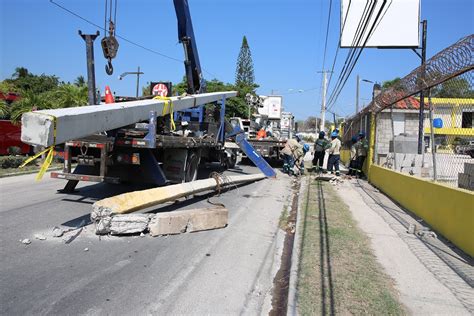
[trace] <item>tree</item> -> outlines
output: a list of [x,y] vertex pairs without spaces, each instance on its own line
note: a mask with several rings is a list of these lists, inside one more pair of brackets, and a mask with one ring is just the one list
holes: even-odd
[[471,87],[470,83],[464,78],[454,78],[449,80],[442,83],[442,84],[432,88],[431,93],[432,97],[447,98],[474,98],[474,91]]
[[52,99],[54,99],[47,95],[49,93],[38,94],[31,91],[25,91],[21,93],[21,98],[11,104],[9,113],[10,115],[10,119],[15,123],[19,122],[23,113],[29,112],[35,110],[49,109],[53,108]]
[[86,82],[84,76],[81,75],[79,76],[75,79],[74,84],[79,87],[86,86]]
[[63,84],[56,90],[52,93],[53,99],[52,106],[55,108],[61,108],[81,106],[88,104],[88,87],[85,85],[80,86],[69,84]]
[[392,80],[384,81],[382,85],[382,89],[384,90],[390,88],[395,88],[400,84],[401,78],[397,77]]
[[56,89],[60,85],[59,78],[53,75],[48,75],[42,74],[38,76],[30,73],[26,68],[22,67],[17,67],[15,71],[12,75],[12,79],[7,79],[3,81],[7,83],[5,84],[10,84],[14,86],[16,91],[20,93],[27,90],[38,94]]
[[255,81],[254,70],[252,58],[250,49],[245,35],[243,38],[241,47],[237,61],[236,74],[235,82],[236,86],[243,85],[253,86]]
[[17,67],[15,68],[15,72],[12,76],[12,79],[15,79],[26,78],[30,76],[31,76],[27,68],[23,67]]

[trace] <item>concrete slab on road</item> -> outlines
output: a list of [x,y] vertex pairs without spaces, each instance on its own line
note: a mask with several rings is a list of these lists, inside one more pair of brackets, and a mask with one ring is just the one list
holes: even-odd
[[[0,314],[117,314],[124,315],[149,314],[253,314],[266,313],[270,309],[273,278],[280,260],[283,235],[278,225],[280,215],[291,191],[291,178],[279,173],[277,179],[267,179],[240,187],[213,197],[213,201],[223,203],[229,211],[229,226],[223,229],[163,237],[97,237],[88,225],[71,244],[65,244],[60,238],[51,238],[51,230],[54,226],[73,227],[88,219],[92,203],[99,199],[125,192],[131,187],[79,183],[79,193],[67,195],[55,192],[64,186],[64,182],[46,178],[41,182],[34,182],[34,174],[0,179],[0,251],[2,255],[0,261]],[[186,209],[211,206],[204,195],[176,204],[168,204],[154,211],[168,211],[179,208]],[[239,165],[240,173],[258,173],[257,168]],[[47,240],[34,239],[34,234],[46,234]],[[26,246],[19,241],[25,238],[31,239],[32,243]]]

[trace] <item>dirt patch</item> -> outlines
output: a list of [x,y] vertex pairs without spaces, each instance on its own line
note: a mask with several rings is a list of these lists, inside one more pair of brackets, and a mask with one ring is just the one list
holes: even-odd
[[278,271],[274,279],[273,285],[272,302],[272,308],[268,315],[274,316],[279,315],[287,315],[289,284],[292,252],[294,243],[295,233],[297,214],[300,185],[300,181],[298,180],[292,185],[292,199],[291,206],[285,208],[280,219],[280,226],[285,232],[284,246],[282,252],[280,269]]

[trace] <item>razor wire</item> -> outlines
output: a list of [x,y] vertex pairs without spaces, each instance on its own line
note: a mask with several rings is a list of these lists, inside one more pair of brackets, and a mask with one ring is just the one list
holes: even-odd
[[457,42],[438,53],[427,61],[424,65],[418,67],[390,88],[384,90],[376,97],[371,110],[378,112],[410,96],[417,94],[421,91],[431,88],[457,76],[474,69],[474,58],[473,54],[474,46],[474,33],[461,39]]

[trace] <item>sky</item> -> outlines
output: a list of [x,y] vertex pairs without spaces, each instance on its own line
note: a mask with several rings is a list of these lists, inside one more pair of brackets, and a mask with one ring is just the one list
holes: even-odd
[[[236,63],[243,36],[247,37],[253,58],[256,82],[260,86],[257,91],[261,95],[276,94],[283,95],[284,108],[300,119],[319,115],[321,104],[321,86],[325,36],[330,0],[188,0],[202,68],[206,80],[217,79],[224,82],[234,83]],[[10,78],[17,67],[25,67],[34,74],[54,74],[64,81],[72,82],[80,75],[87,77],[85,43],[78,34],[79,29],[86,34],[93,34],[99,29],[61,9],[48,0],[0,0],[0,80]],[[123,72],[136,71],[138,66],[145,73],[141,77],[140,87],[151,81],[165,81],[180,82],[184,75],[183,50],[177,39],[177,22],[172,0],[117,0],[117,34],[144,47],[173,58],[165,57],[119,39],[120,45],[117,56],[113,61],[114,75],[108,76],[103,68],[107,62],[101,51],[100,40],[105,32],[95,41],[95,67],[97,87],[103,92],[106,84],[117,94],[135,96],[136,76],[129,75],[119,81],[118,76]],[[352,115],[355,110],[356,76],[375,82],[381,82],[406,75],[420,64],[420,59],[409,49],[383,49],[367,48],[363,52],[333,109],[341,116]],[[427,59],[467,35],[474,33],[474,0],[421,0],[421,18],[428,20]],[[105,0],[53,0],[59,4],[103,28],[104,22]],[[338,43],[340,32],[340,0],[333,0],[327,48],[326,69],[331,66]],[[369,104],[373,85],[362,82],[360,86],[360,105]],[[327,88],[331,92],[348,50],[340,49],[331,86]]]

